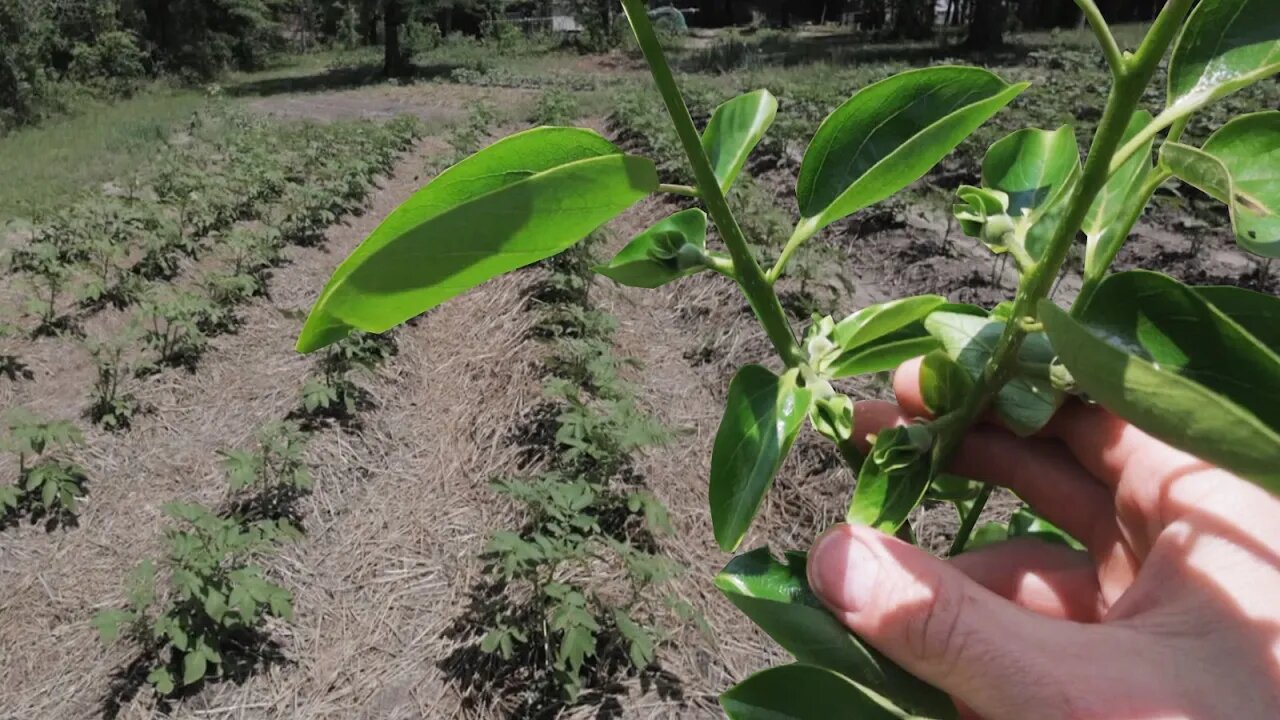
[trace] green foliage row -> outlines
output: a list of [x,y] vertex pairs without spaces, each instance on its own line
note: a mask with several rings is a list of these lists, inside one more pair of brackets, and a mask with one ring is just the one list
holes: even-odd
[[[574,702],[585,688],[607,680],[612,672],[636,673],[652,665],[662,641],[663,584],[679,568],[656,550],[656,538],[672,532],[665,506],[638,482],[631,468],[632,453],[665,440],[665,432],[637,408],[631,386],[618,375],[624,362],[612,353],[613,319],[589,303],[590,247],[583,246],[547,262],[548,274],[533,298],[539,318],[535,331],[549,343],[545,396],[552,405],[544,462],[536,474],[499,480],[492,486],[523,508],[521,526],[494,532],[486,549],[487,573],[502,600],[485,619],[479,648],[518,666],[518,675],[551,692],[557,702]],[[623,587],[611,586],[590,569],[601,560],[626,568]]]

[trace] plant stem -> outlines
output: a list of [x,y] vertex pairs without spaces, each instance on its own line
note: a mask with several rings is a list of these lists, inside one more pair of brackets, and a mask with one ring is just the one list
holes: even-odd
[[690,186],[674,184],[660,184],[658,190],[661,192],[683,196],[693,198],[701,197],[699,191],[695,188]]
[[699,193],[733,260],[738,282],[770,340],[788,367],[796,367],[805,360],[783,309],[769,281],[751,253],[744,235],[721,189],[710,162],[702,146],[699,134],[647,14],[647,3],[643,0],[622,0],[624,8],[692,168]]
[[970,510],[964,517],[951,546],[948,551],[948,556],[954,556],[960,554],[966,547],[983,509],[995,487],[989,484],[984,484],[975,498]]
[[[1090,207],[1109,177],[1111,166],[1128,124],[1161,59],[1171,44],[1194,0],[1169,0],[1152,26],[1144,41],[1112,88],[1087,158],[1082,176],[1065,214],[1043,256],[1020,280],[1011,317],[1016,321],[1007,323],[978,383],[957,413],[962,420],[960,430],[943,433],[933,452],[933,468],[940,469],[946,467],[968,428],[980,418],[1000,390],[1016,374],[1017,356],[1026,335],[1021,318],[1037,318],[1037,305],[1048,293],[1057,277]],[[987,494],[974,501],[952,548],[963,547],[986,502]]]
[[1119,78],[1126,68],[1126,62],[1110,28],[1094,0],[1076,0],[1076,4],[1081,8],[1103,50],[1114,77]]
[[791,258],[801,245],[815,235],[818,229],[816,223],[813,219],[804,219],[797,226],[787,242],[775,264],[767,274],[767,278],[770,284],[776,283],[781,276]]

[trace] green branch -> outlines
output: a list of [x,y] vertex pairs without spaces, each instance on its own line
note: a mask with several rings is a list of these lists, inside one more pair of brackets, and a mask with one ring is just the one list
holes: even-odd
[[701,144],[701,137],[695,125],[647,14],[647,3],[643,0],[622,0],[636,38],[645,57],[692,168],[699,193],[732,258],[738,282],[775,348],[789,367],[796,367],[805,360],[784,311],[765,274],[751,253],[743,232],[730,208],[709,160]]
[[1127,63],[1110,28],[1094,0],[1075,0],[1077,4],[1083,12],[1098,41],[1102,48],[1114,77],[1118,79],[1127,69]]

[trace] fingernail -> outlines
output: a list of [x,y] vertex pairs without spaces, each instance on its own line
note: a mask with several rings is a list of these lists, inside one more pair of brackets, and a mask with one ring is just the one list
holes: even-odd
[[866,543],[857,537],[858,533],[851,526],[843,525],[833,529],[820,538],[813,549],[808,565],[809,580],[814,591],[822,600],[836,609],[847,612],[857,612],[869,603],[878,572],[877,556]]

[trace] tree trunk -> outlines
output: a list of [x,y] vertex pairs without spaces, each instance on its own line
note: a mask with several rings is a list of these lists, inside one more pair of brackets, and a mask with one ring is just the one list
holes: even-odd
[[984,51],[1002,47],[1004,43],[1003,34],[1007,18],[1005,5],[1003,0],[975,0],[972,20],[968,36],[965,43],[967,49]]
[[400,77],[406,74],[407,67],[400,41],[400,30],[403,20],[401,0],[384,0],[384,74],[388,77]]

